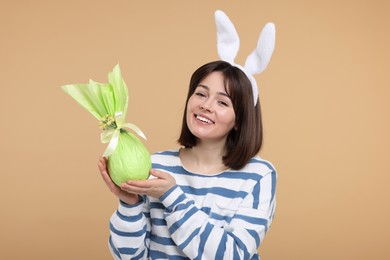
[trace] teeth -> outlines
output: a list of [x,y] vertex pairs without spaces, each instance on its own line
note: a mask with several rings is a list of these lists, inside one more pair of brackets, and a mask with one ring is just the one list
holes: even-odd
[[202,117],[198,115],[197,114],[196,118],[203,122],[211,124],[212,123],[214,123],[212,121],[206,118]]

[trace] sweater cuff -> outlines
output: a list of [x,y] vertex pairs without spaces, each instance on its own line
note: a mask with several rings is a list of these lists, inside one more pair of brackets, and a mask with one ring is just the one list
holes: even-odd
[[137,214],[140,212],[142,212],[144,203],[144,200],[140,195],[139,199],[140,199],[138,203],[134,204],[131,205],[126,203],[121,200],[119,200],[119,203],[118,210],[121,214],[125,216],[129,216]]
[[161,203],[163,204],[168,212],[173,212],[175,209],[175,207],[186,199],[186,196],[178,185],[176,185],[165,193],[160,198]]

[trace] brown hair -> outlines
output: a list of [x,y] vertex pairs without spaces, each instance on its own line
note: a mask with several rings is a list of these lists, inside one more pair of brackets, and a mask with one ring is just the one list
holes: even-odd
[[238,68],[233,66],[229,63],[224,61],[213,61],[198,68],[191,77],[183,118],[181,133],[178,142],[186,148],[191,148],[196,145],[197,139],[189,130],[186,119],[187,107],[188,100],[191,97],[199,83],[207,76],[213,72],[221,72],[223,75],[225,88],[229,94],[232,101],[236,118],[235,127],[228,135],[226,143],[226,153],[223,157],[223,161],[226,167],[237,170],[245,166],[251,158],[259,152],[262,144],[263,133],[262,132],[262,124],[259,99],[256,106],[254,106],[253,95],[251,84],[245,73]]

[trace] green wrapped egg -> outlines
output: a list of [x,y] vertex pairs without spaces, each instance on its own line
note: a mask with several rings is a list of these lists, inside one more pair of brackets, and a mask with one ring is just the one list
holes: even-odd
[[149,152],[140,140],[133,134],[126,130],[130,129],[146,140],[146,137],[136,125],[130,123],[126,123],[125,120],[128,104],[128,92],[127,87],[122,77],[119,65],[116,65],[108,75],[108,83],[99,83],[91,80],[86,84],[72,84],[62,86],[63,91],[70,95],[74,99],[83,107],[99,120],[100,127],[103,131],[101,135],[101,141],[108,144],[107,148],[102,156],[108,158],[108,170],[112,180],[115,184],[119,185],[128,180],[143,180],[148,178],[151,167],[151,160]]
[[119,141],[114,153],[108,157],[108,168],[111,178],[115,184],[119,185],[124,182],[128,180],[143,180],[148,178],[151,167],[151,160],[149,152],[140,140],[136,136],[129,132],[121,132],[119,135]]

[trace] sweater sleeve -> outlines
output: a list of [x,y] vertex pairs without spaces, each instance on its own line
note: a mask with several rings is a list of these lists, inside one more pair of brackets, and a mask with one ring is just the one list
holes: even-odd
[[145,198],[137,204],[129,205],[121,201],[119,203],[118,209],[113,214],[110,219],[110,226],[109,249],[114,259],[147,259],[148,253],[150,227],[148,215],[145,211],[146,207]]
[[236,207],[227,209],[227,214],[231,214],[231,220],[226,226],[218,226],[211,223],[209,214],[196,207],[194,201],[187,197],[178,185],[169,191],[160,198],[165,207],[165,218],[172,238],[181,250],[191,259],[248,259],[257,258],[257,250],[267,231],[272,221],[275,205],[275,196],[276,172],[271,172],[262,177],[258,184],[254,186],[252,192]]

